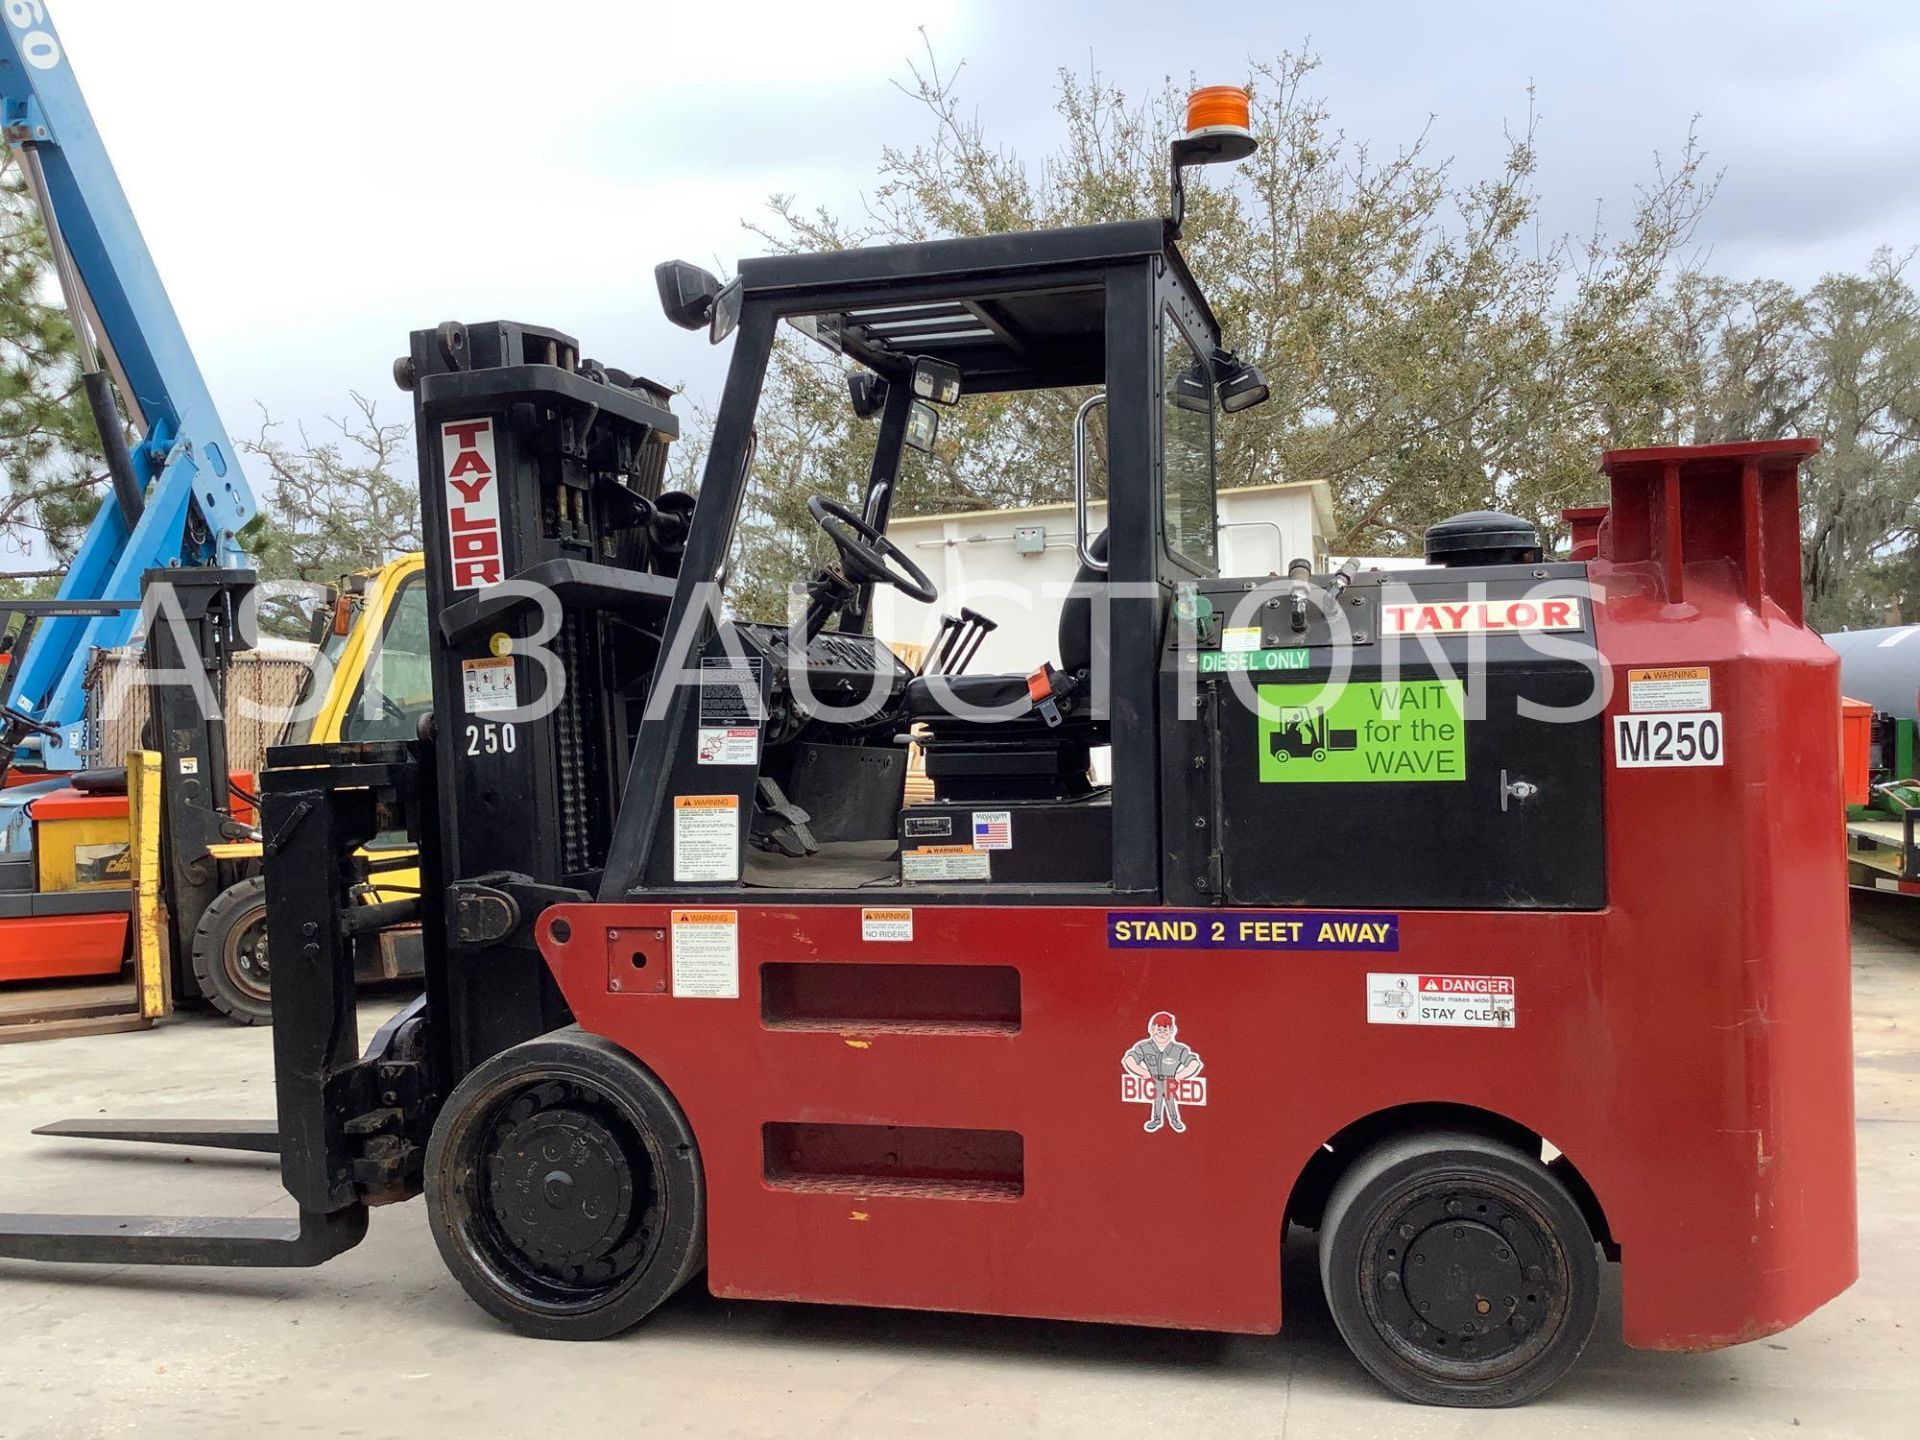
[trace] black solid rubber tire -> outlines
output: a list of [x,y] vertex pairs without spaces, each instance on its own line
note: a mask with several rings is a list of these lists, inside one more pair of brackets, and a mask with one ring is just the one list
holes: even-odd
[[238,882],[216,897],[203,914],[195,930],[192,942],[191,964],[204,999],[235,1023],[248,1026],[271,1022],[271,1000],[242,989],[227,970],[226,951],[229,939],[238,929],[254,920],[266,907],[265,877],[256,876]]
[[[1328,1305],[1345,1342],[1362,1365],[1391,1390],[1418,1403],[1463,1407],[1504,1407],[1530,1402],[1563,1378],[1589,1342],[1597,1314],[1599,1267],[1595,1241],[1576,1201],[1540,1161],[1504,1143],[1465,1131],[1427,1130],[1384,1141],[1357,1158],[1332,1188],[1320,1232],[1320,1271]],[[1446,1364],[1418,1365],[1383,1336],[1364,1299],[1364,1251],[1370,1229],[1408,1195],[1427,1183],[1456,1180],[1467,1186],[1492,1186],[1538,1215],[1561,1263],[1566,1298],[1544,1347],[1501,1373],[1467,1378],[1446,1373]]]
[[[425,1161],[424,1187],[434,1239],[448,1268],[477,1305],[521,1334],[544,1339],[595,1340],[615,1335],[639,1323],[697,1273],[705,1264],[705,1191],[699,1152],[687,1120],[667,1088],[628,1053],[604,1038],[570,1027],[508,1049],[480,1065],[460,1083],[445,1103],[432,1132]],[[659,1233],[644,1264],[599,1293],[563,1303],[528,1291],[502,1266],[491,1263],[476,1237],[483,1223],[472,1203],[482,1181],[476,1154],[494,1117],[517,1096],[556,1079],[589,1087],[614,1107],[645,1145],[659,1208]]]

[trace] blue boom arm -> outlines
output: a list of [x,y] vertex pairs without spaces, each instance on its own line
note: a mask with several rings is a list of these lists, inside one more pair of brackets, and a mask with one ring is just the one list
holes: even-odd
[[[130,445],[130,474],[100,508],[58,593],[62,600],[139,601],[142,572],[172,565],[236,562],[235,534],[255,515],[255,500],[94,124],[43,0],[0,0],[0,122],[8,146],[34,188],[55,253],[56,270],[81,347],[83,370],[105,365],[117,383],[137,440]],[[79,768],[85,705],[84,674],[92,649],[127,644],[139,619],[131,608],[108,617],[51,619],[37,629],[18,670],[10,704],[61,729],[61,737],[46,740],[38,758],[50,770]]]

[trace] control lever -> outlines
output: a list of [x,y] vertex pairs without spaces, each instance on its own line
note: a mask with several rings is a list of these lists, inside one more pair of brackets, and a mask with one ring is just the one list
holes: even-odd
[[1349,558],[1339,569],[1330,580],[1327,593],[1329,601],[1337,603],[1359,571],[1360,565],[1358,558]]
[[922,675],[940,675],[957,676],[965,672],[987,635],[998,628],[997,623],[969,607],[962,607],[958,618],[943,613],[940,627],[921,671]]
[[1298,558],[1289,563],[1288,574],[1290,582],[1290,628],[1296,633],[1303,633],[1307,630],[1309,621],[1308,615],[1310,591],[1311,563],[1306,559]]
[[967,627],[959,643],[947,673],[957,675],[965,672],[987,635],[997,629],[997,623],[968,607],[962,607],[960,616],[963,627]]

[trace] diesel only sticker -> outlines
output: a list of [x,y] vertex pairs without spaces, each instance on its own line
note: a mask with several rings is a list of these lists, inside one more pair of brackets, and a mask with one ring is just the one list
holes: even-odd
[[1333,691],[1316,684],[1261,685],[1258,689],[1258,777],[1261,782],[1463,782],[1466,778],[1466,722],[1464,718],[1464,683],[1456,679],[1392,684],[1350,684]]
[[1724,764],[1724,742],[1722,716],[1716,712],[1692,714],[1624,715],[1614,717],[1615,761],[1619,768],[1690,767],[1715,767]]
[[1479,1028],[1513,1028],[1515,1024],[1515,982],[1510,976],[1369,973],[1366,977],[1367,1015],[1368,1023]]
[[1399,915],[1319,912],[1200,911],[1109,912],[1108,919],[1108,948],[1135,949],[1236,949],[1292,951],[1347,950],[1390,952],[1399,950]]
[[1311,654],[1306,648],[1270,649],[1255,649],[1239,651],[1203,651],[1198,653],[1198,669],[1200,673],[1254,672],[1259,673],[1307,669]]

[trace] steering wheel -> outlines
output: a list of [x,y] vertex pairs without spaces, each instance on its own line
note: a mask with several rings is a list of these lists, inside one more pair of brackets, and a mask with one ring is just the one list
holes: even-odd
[[8,728],[53,738],[60,737],[61,731],[59,727],[38,720],[4,703],[0,703],[0,719],[4,719]]
[[808,502],[809,513],[837,547],[843,566],[856,581],[890,585],[912,599],[929,605],[937,602],[938,592],[932,581],[897,545],[864,519],[839,504],[814,495]]

